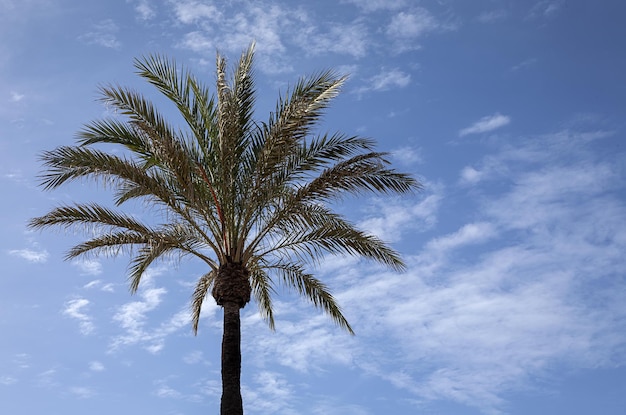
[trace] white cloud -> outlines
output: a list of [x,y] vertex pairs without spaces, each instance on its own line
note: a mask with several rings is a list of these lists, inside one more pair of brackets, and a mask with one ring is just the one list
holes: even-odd
[[256,374],[254,378],[254,387],[250,388],[245,385],[242,388],[242,393],[244,400],[250,408],[255,408],[255,412],[271,414],[284,413],[294,413],[290,403],[294,399],[292,390],[289,384],[281,374],[265,370]]
[[70,387],[69,390],[70,393],[81,399],[87,399],[92,397],[96,395],[95,391],[93,389],[85,387],[80,386],[76,386],[74,387]]
[[13,102],[18,102],[22,101],[25,97],[25,95],[17,92],[15,91],[11,91],[11,96],[10,101]]
[[98,372],[104,371],[105,369],[104,365],[101,362],[97,361],[91,361],[89,364],[89,368],[91,371]]
[[[200,17],[205,16],[212,16],[207,23],[202,22],[194,23],[194,27],[200,26],[200,30],[195,30],[185,35],[179,46],[213,58],[216,50],[225,53],[239,53],[248,47],[254,39],[257,43],[257,63],[260,70],[269,73],[278,73],[291,71],[291,64],[288,56],[283,56],[287,49],[283,43],[282,37],[293,20],[299,17],[298,11],[288,8],[282,8],[276,4],[266,7],[253,3],[246,3],[228,18],[219,18],[219,14],[215,14],[211,6],[201,7]],[[190,24],[199,16],[192,1],[180,4],[175,4],[175,8],[179,21],[184,24]]]
[[117,49],[121,48],[121,44],[117,39],[116,34],[119,30],[117,25],[112,19],[106,19],[92,26],[92,30],[79,36],[79,40],[87,44],[100,46],[108,48]]
[[535,58],[529,58],[517,64],[510,68],[511,72],[515,72],[526,68],[536,64],[538,60]]
[[83,286],[83,288],[88,290],[90,289],[94,289],[98,288],[102,291],[107,292],[114,292],[114,284],[111,283],[103,284],[102,280],[97,279],[99,280],[95,280],[91,281]]
[[216,49],[216,46],[212,39],[211,39],[206,35],[199,31],[194,31],[186,34],[183,38],[180,44],[181,47],[186,48],[198,53],[206,53],[211,52],[215,53]]
[[470,185],[475,184],[479,182],[483,176],[482,172],[470,166],[467,166],[462,169],[461,174],[460,180],[461,184],[466,184]]
[[59,385],[55,378],[57,373],[57,370],[53,368],[42,372],[36,375],[36,384],[41,387],[49,388],[54,387]]
[[102,273],[102,265],[99,260],[89,259],[83,259],[79,260],[75,260],[72,264],[80,269],[81,275],[89,275],[93,276],[98,275]]
[[103,282],[100,280],[94,280],[88,283],[83,286],[84,289],[89,289],[94,288],[100,285]]
[[427,245],[427,249],[430,249],[438,251],[447,251],[464,245],[483,242],[493,237],[496,233],[494,227],[490,223],[484,222],[465,224],[463,227],[453,234],[447,235],[431,240]]
[[138,14],[139,19],[145,21],[153,19],[156,15],[155,11],[150,4],[149,0],[135,0],[137,1],[130,0],[126,0],[132,3],[136,3],[135,9]]
[[483,23],[493,23],[493,22],[505,19],[510,14],[506,10],[502,9],[495,10],[491,10],[483,12],[477,17],[477,20]]
[[87,308],[90,303],[90,301],[86,299],[82,298],[71,300],[66,303],[62,313],[70,317],[79,321],[80,330],[83,335],[88,335],[92,333],[95,327],[90,316],[84,312],[84,309]]
[[183,358],[183,362],[187,364],[193,365],[204,362],[203,352],[198,350],[195,351],[191,352],[184,356]]
[[366,55],[369,44],[370,45],[368,32],[365,26],[358,22],[346,24],[333,22],[328,24],[322,28],[318,28],[311,25],[303,30],[298,31],[297,40],[300,47],[307,52],[315,55],[326,54],[329,52],[350,55],[356,58],[360,58]]
[[365,218],[357,224],[360,228],[389,242],[397,242],[403,235],[412,234],[419,230],[423,231],[432,227],[437,221],[437,214],[442,197],[441,190],[434,185],[430,190],[430,194],[420,196],[418,200],[409,200],[402,203],[388,200],[380,201],[372,206],[372,213],[367,212]]
[[188,1],[169,1],[169,3],[173,8],[178,21],[183,24],[190,24],[203,21],[216,22],[223,20],[223,16],[216,6],[212,4],[208,4],[192,0]]
[[409,86],[412,76],[397,68],[391,69],[384,69],[378,74],[373,76],[364,82],[367,84],[355,91],[360,94],[372,91],[384,91],[395,88],[403,88]]
[[0,376],[0,385],[2,385],[7,386],[12,385],[18,382],[18,380],[14,377],[6,375],[2,375],[4,376]]
[[23,249],[19,250],[13,250],[9,251],[9,254],[15,256],[19,257],[33,263],[45,263],[49,256],[48,252],[46,250],[38,251],[33,250],[29,249]]
[[386,30],[387,35],[393,38],[406,39],[414,39],[439,28],[439,24],[432,14],[423,8],[417,8],[408,12],[402,11],[394,15]]
[[277,300],[275,305],[276,331],[272,332],[268,330],[266,323],[259,318],[258,313],[245,317],[242,321],[242,325],[248,333],[253,333],[255,340],[254,346],[247,344],[242,345],[242,352],[246,354],[246,359],[261,367],[277,363],[303,373],[315,372],[322,370],[323,365],[334,364],[348,365],[352,360],[352,344],[355,340],[342,331],[333,327],[329,317],[318,312],[309,304],[304,301],[298,301],[294,303],[282,303]]
[[180,398],[182,397],[182,393],[176,390],[165,384],[161,383],[162,384],[159,384],[155,392],[154,393],[157,397],[162,398]]
[[408,147],[403,147],[393,151],[391,153],[394,159],[405,165],[413,165],[417,164],[422,163],[423,159],[419,149]]
[[471,134],[478,134],[492,131],[507,125],[509,124],[511,120],[509,116],[507,116],[497,113],[487,116],[482,118],[469,127],[463,129],[459,131],[459,136],[463,136]]
[[162,297],[167,291],[163,288],[155,288],[149,287],[140,290],[139,294],[141,300],[127,303],[120,307],[112,319],[117,322],[124,331],[122,335],[115,337],[112,343],[112,349],[115,350],[121,346],[126,345],[133,345],[139,343],[147,343],[151,350],[158,351],[161,342],[156,339],[144,328],[147,318],[147,314],[157,308],[162,301]]
[[564,3],[564,0],[542,0],[535,3],[530,12],[529,15],[530,18],[550,18],[557,14],[561,9]]
[[[187,305],[156,327],[149,327],[149,315],[160,306],[167,291],[164,287],[154,287],[154,276],[162,272],[162,269],[151,270],[145,275],[137,295],[141,300],[129,302],[119,307],[113,318],[124,332],[114,337],[111,342],[109,351],[114,352],[120,348],[126,346],[140,345],[150,353],[157,354],[164,348],[167,337],[184,329],[191,330],[190,319],[190,313]],[[207,301],[202,311],[202,319],[208,318],[216,311],[218,306],[212,301]]]
[[347,3],[351,3],[369,12],[381,10],[395,10],[401,8],[407,4],[407,0],[342,0]]

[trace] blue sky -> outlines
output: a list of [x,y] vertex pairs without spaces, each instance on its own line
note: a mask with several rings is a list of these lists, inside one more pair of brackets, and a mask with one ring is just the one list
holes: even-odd
[[[279,94],[302,75],[331,67],[352,76],[325,119],[324,129],[374,137],[399,169],[416,174],[425,184],[424,192],[410,197],[349,199],[336,207],[350,219],[394,244],[409,265],[401,275],[352,258],[325,258],[315,272],[332,288],[357,334],[354,338],[337,329],[328,318],[287,292],[276,302],[277,329],[271,333],[250,303],[243,311],[243,391],[246,414],[372,415],[377,414],[488,415],[624,413],[626,406],[626,197],[625,193],[626,75],[626,6],[620,0],[423,0],[258,1],[162,0],[0,0],[0,170],[2,234],[0,238],[0,406],[5,414],[129,414],[180,415],[217,413],[219,398],[220,310],[208,300],[197,338],[190,331],[188,304],[195,280],[206,271],[199,263],[161,263],[151,269],[137,295],[129,295],[125,277],[127,257],[63,262],[63,253],[82,237],[66,232],[30,232],[26,221],[65,201],[110,201],[108,192],[80,182],[46,194],[37,187],[38,153],[71,142],[83,123],[110,114],[95,100],[98,84],[117,83],[139,89],[163,104],[154,91],[133,74],[132,58],[154,52],[168,54],[211,83],[216,48],[234,60],[253,38],[257,40],[258,119],[265,120]],[[150,215],[135,205],[132,214]]]

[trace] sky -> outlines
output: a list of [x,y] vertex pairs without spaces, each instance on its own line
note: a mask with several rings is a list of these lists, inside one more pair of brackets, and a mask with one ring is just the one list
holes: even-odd
[[[133,58],[155,53],[169,55],[212,85],[216,50],[235,61],[252,40],[257,41],[257,119],[266,120],[279,97],[302,76],[332,68],[351,77],[325,117],[320,130],[374,138],[399,170],[413,174],[425,185],[420,193],[399,197],[369,196],[340,202],[334,207],[365,230],[379,235],[402,254],[408,269],[400,274],[356,258],[326,257],[312,271],[331,288],[357,335],[349,336],[308,303],[285,291],[277,299],[275,333],[262,321],[253,302],[242,310],[243,395],[246,414],[325,415],[427,414],[431,415],[624,414],[626,409],[626,147],[626,45],[625,4],[620,0],[346,0],[295,1],[127,0],[0,0],[0,219],[0,407],[2,414],[122,414],[185,415],[217,413],[219,407],[221,310],[207,299],[198,335],[192,335],[188,306],[196,279],[207,270],[198,262],[160,262],[149,270],[137,294],[130,295],[126,281],[127,257],[63,261],[65,251],[86,236],[63,231],[32,232],[26,222],[62,203],[96,201],[110,204],[110,192],[85,181],[45,193],[38,185],[40,152],[71,143],[84,123],[111,115],[96,99],[98,85],[121,84],[144,92],[175,120],[176,112],[134,73]],[[146,216],[158,214],[129,206],[128,212]]]

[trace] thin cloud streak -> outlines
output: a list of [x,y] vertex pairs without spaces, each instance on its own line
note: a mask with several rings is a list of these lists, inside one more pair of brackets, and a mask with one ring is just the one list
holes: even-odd
[[490,116],[483,117],[472,125],[459,131],[459,136],[462,137],[471,134],[479,134],[493,131],[509,124],[511,120],[509,116],[507,116],[497,113]]
[[29,262],[34,263],[45,263],[49,256],[47,250],[36,251],[29,249],[23,249],[19,250],[10,250],[9,254],[13,256],[19,257]]

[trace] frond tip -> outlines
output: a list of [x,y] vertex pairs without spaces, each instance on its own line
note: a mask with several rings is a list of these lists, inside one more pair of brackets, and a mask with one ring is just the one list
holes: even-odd
[[213,270],[200,277],[196,285],[196,287],[192,296],[191,308],[192,326],[193,333],[196,334],[198,330],[202,307],[204,301],[212,287],[217,273]]

